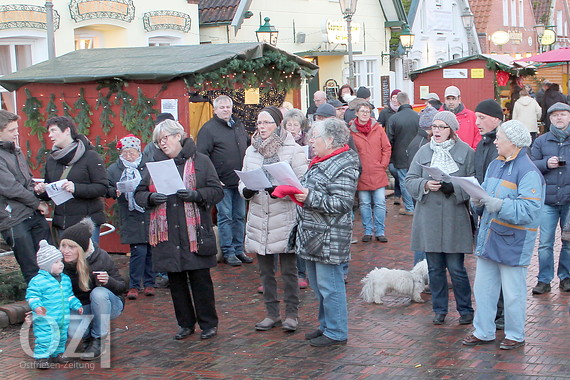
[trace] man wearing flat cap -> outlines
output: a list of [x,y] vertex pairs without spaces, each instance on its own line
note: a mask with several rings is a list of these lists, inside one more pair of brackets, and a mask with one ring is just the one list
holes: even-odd
[[[532,290],[533,294],[543,294],[551,291],[551,282],[554,277],[554,247],[556,230],[558,225],[563,226],[567,219],[570,209],[570,169],[566,167],[566,162],[570,157],[570,106],[564,103],[558,102],[551,106],[547,111],[551,122],[550,131],[538,137],[532,147],[531,152],[531,158],[543,175],[546,181],[546,198],[540,218],[540,233],[538,254],[539,258],[538,284]],[[560,280],[560,289],[565,292],[570,292],[570,241],[562,240],[557,273]]]

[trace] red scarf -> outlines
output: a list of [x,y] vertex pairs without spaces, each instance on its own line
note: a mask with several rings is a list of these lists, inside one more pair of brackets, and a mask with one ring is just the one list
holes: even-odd
[[372,116],[368,121],[367,123],[363,124],[361,124],[357,118],[354,119],[354,123],[358,131],[366,135],[369,133],[370,133],[373,119],[372,120]]
[[312,159],[309,165],[309,169],[310,168],[315,164],[322,162],[330,158],[343,152],[347,152],[350,148],[346,143],[343,147],[339,148],[326,156],[320,157],[317,156]]

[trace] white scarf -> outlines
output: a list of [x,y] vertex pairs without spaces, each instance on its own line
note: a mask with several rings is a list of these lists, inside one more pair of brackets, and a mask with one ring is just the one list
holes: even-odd
[[[139,156],[139,158],[133,162],[130,162],[121,156],[118,156],[125,167],[118,182],[121,182],[134,179],[138,180],[137,185],[141,180],[141,176],[138,167],[140,164],[142,157],[143,156]],[[135,202],[134,192],[126,192],[125,196],[128,202],[128,207],[129,211],[135,210],[139,212],[144,213],[144,209]]]
[[447,174],[450,174],[458,171],[459,167],[450,153],[450,151],[454,146],[456,142],[454,139],[449,139],[441,143],[437,143],[433,137],[430,141],[430,147],[433,152],[433,154],[430,166],[433,167],[437,167]]

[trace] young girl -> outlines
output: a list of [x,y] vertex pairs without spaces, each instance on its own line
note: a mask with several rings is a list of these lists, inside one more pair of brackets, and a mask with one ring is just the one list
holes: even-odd
[[83,311],[81,302],[73,295],[70,278],[62,273],[64,266],[62,260],[64,255],[56,248],[48,244],[45,239],[39,242],[39,249],[37,255],[37,262],[40,269],[38,274],[30,281],[25,298],[33,312],[33,329],[35,337],[34,357],[36,361],[36,368],[43,369],[50,369],[50,363],[64,364],[68,362],[67,358],[63,356],[66,341],[69,322],[70,309],[77,310],[81,315]]

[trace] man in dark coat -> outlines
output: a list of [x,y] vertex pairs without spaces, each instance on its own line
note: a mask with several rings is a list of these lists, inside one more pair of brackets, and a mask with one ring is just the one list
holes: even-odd
[[232,266],[238,266],[244,263],[250,263],[254,260],[244,254],[245,218],[245,200],[240,195],[238,190],[239,178],[234,170],[242,170],[243,161],[248,144],[248,136],[242,122],[233,118],[233,100],[227,96],[222,95],[213,100],[214,110],[214,117],[204,124],[198,132],[197,141],[197,151],[207,155],[211,160],[224,187],[224,197],[217,205],[217,222],[221,249],[226,263]]
[[8,245],[13,249],[15,257],[21,269],[24,278],[28,283],[39,271],[36,259],[36,253],[39,247],[39,242],[43,239],[50,240],[49,225],[40,211],[40,201],[33,192],[33,184],[30,171],[18,143],[18,116],[5,110],[0,110],[0,232]]
[[542,116],[541,120],[545,125],[545,132],[549,132],[551,122],[550,118],[547,112],[550,108],[552,106],[557,103],[566,103],[567,99],[565,95],[560,91],[560,87],[557,83],[552,83],[545,92],[541,103],[539,103],[542,108]]
[[419,115],[412,108],[408,94],[404,92],[397,93],[397,101],[401,104],[396,114],[389,119],[386,131],[389,139],[392,146],[391,161],[396,169],[396,172],[399,180],[404,208],[400,208],[400,214],[405,215],[413,215],[414,207],[413,201],[411,196],[405,185],[405,179],[409,167],[407,153],[407,148],[418,132],[419,126]]

